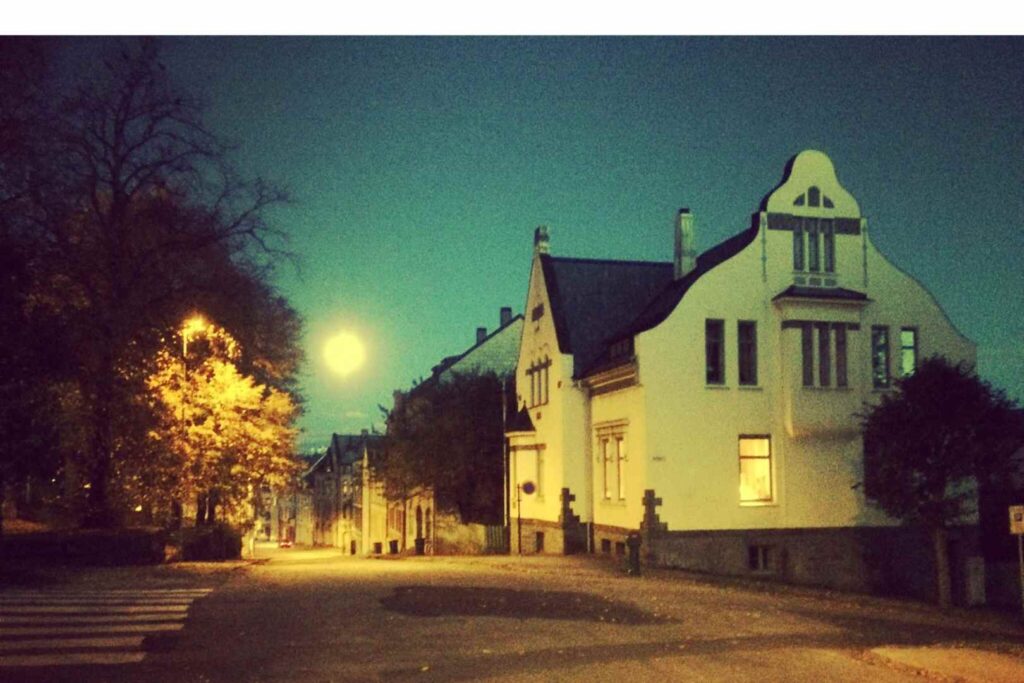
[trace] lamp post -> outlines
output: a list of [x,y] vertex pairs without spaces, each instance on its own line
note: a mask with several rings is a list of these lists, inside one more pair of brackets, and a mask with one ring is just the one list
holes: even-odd
[[[183,446],[187,445],[188,438],[187,419],[187,408],[191,394],[191,389],[188,379],[188,368],[187,363],[189,342],[192,336],[206,329],[207,323],[201,315],[194,315],[183,322],[181,330],[182,344],[182,410],[181,419],[182,441]],[[178,500],[173,505],[177,524],[180,524],[181,512],[181,504]]]

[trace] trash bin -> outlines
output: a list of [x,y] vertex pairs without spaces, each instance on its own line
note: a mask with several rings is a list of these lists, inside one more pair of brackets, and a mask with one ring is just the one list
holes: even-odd
[[425,538],[420,537],[415,539],[415,551],[416,555],[425,555]]
[[389,554],[398,554],[398,540],[389,540]]

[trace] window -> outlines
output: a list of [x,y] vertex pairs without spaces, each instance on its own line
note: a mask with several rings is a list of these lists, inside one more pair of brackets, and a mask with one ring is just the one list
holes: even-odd
[[725,383],[724,346],[724,321],[719,319],[706,319],[706,384],[719,385]]
[[847,354],[849,329],[856,329],[858,326],[844,323],[799,321],[788,324],[793,327],[799,325],[801,329],[802,373],[802,384],[806,387],[831,387],[834,378],[836,387],[848,387],[848,367]]
[[737,331],[739,367],[739,385],[757,385],[758,381],[757,372],[757,346],[756,321],[739,321]]
[[773,501],[770,437],[766,436],[740,436],[739,441],[740,491],[740,504],[764,503]]
[[803,228],[801,222],[797,222],[793,230],[793,268],[797,271],[804,271],[804,245]]
[[833,220],[827,219],[805,218],[796,220],[793,229],[793,268],[797,271],[803,271],[835,273],[835,230]]
[[835,334],[836,370],[836,382],[839,387],[848,387],[847,360],[847,329],[845,325],[839,324],[834,327]]
[[610,501],[615,497],[619,502],[626,499],[626,464],[627,460],[626,437],[622,431],[624,423],[615,425],[606,425],[598,429],[598,457],[601,468],[601,487],[603,499]]
[[806,323],[801,326],[802,339],[801,337],[802,357],[802,380],[803,386],[814,386],[813,345],[813,329],[810,323]]
[[549,358],[545,357],[544,361],[533,363],[527,371],[530,383],[530,407],[546,404],[549,399],[549,369],[551,362]]
[[808,270],[812,272],[816,272],[820,271],[820,245],[818,223],[817,219],[806,219],[807,243],[807,252]]
[[807,195],[808,205],[811,207],[816,207],[820,206],[820,192],[819,188],[815,186],[811,186],[807,191]]
[[912,375],[916,369],[918,352],[917,345],[917,328],[903,327],[900,333],[900,344],[901,348],[900,365],[901,375],[905,377]]
[[816,325],[818,332],[818,354],[819,386],[826,387],[831,386],[831,350],[830,327],[828,323],[820,323]]
[[835,239],[833,222],[830,220],[821,220],[821,232],[823,236],[824,252],[824,270],[828,273],[835,273]]
[[878,388],[887,388],[890,384],[889,359],[889,328],[884,326],[873,326],[871,342],[873,387]]
[[771,567],[771,558],[772,554],[770,546],[760,545],[750,545],[748,548],[748,568],[752,571],[756,571],[760,572],[769,571]]
[[618,487],[618,500],[625,500],[626,496],[625,467],[626,454],[625,445],[625,437],[620,435],[616,439],[616,475]]

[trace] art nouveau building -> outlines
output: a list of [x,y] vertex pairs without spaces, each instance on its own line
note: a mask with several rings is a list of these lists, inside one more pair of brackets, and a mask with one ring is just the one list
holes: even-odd
[[[557,258],[549,254],[546,229],[537,230],[517,379],[524,410],[509,433],[512,455],[514,516],[523,519],[522,550],[615,552],[629,530],[663,531],[648,544],[660,563],[731,573],[766,570],[800,581],[855,587],[866,586],[865,536],[893,538],[894,523],[865,499],[858,411],[890,389],[893,377],[913,371],[920,358],[935,354],[974,363],[975,345],[957,331],[924,287],[885,258],[874,246],[857,202],[839,183],[830,159],[811,149],[791,159],[781,184],[766,196],[748,228],[697,257],[692,214],[683,208],[676,217],[674,262],[647,263]],[[537,486],[535,495],[521,495],[526,480]]]

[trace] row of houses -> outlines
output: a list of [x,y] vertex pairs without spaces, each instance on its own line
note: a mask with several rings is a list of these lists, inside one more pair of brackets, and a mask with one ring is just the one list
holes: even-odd
[[[335,546],[352,555],[378,555],[416,552],[422,554],[504,552],[508,549],[506,531],[500,520],[491,524],[463,520],[450,506],[438,506],[438,494],[429,487],[419,486],[400,496],[390,494],[375,466],[382,456],[383,436],[364,429],[360,435],[334,434],[328,448],[313,460],[301,479],[298,489],[281,495],[268,507],[269,515],[263,526],[264,537],[309,545]],[[513,380],[523,326],[523,315],[513,315],[510,306],[499,310],[499,324],[492,332],[478,326],[474,344],[459,354],[446,357],[433,367],[429,379],[406,392],[395,392],[396,405],[431,383],[449,381],[457,374],[492,373],[508,383]],[[486,493],[501,505],[504,483],[496,480]],[[494,436],[496,443],[502,439],[500,430]]]
[[[883,590],[928,597],[932,579],[930,540],[874,507],[864,486],[860,412],[892,389],[895,378],[912,373],[921,359],[934,354],[975,365],[976,345],[956,329],[929,291],[876,250],[857,200],[840,184],[830,158],[810,149],[787,162],[780,182],[765,196],[747,228],[698,255],[694,212],[680,208],[673,227],[674,259],[661,262],[584,259],[554,255],[547,228],[537,228],[523,316],[503,308],[497,331],[478,330],[477,344],[435,366],[432,380],[475,369],[514,377],[515,405],[507,417],[503,492],[504,521],[500,543],[494,530],[475,530],[439,513],[429,490],[402,501],[388,500],[372,473],[376,435],[336,436],[327,452],[310,469],[309,535],[299,541],[336,545],[354,553],[507,549],[514,553],[592,553],[614,557],[625,553],[627,536],[640,532],[645,560],[656,565],[866,591]],[[954,575],[963,604],[984,601],[985,581],[976,522],[953,530]],[[441,528],[461,542],[441,543]]]

